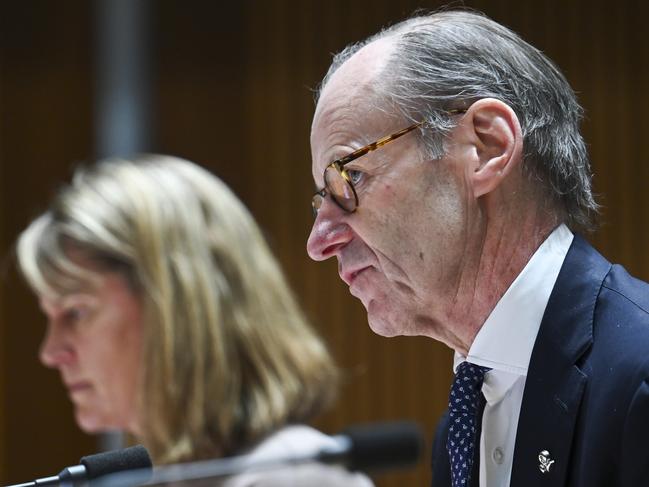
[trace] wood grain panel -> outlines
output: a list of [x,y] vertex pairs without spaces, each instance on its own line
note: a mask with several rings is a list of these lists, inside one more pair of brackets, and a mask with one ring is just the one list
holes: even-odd
[[[6,86],[2,74],[6,68],[6,51],[1,46],[5,44],[4,39],[4,21],[0,19],[0,114],[4,112],[5,108],[5,100]],[[5,364],[5,348],[3,344],[7,343],[7,338],[5,333],[5,329],[2,323],[6,322],[5,309],[6,311],[5,298],[5,293],[0,291],[0,368]],[[2,250],[4,250],[4,243],[8,238],[5,233],[5,216],[4,201],[0,197],[0,280],[3,273],[1,272],[2,266]],[[0,188],[4,188],[5,184],[5,166],[3,158],[4,150],[4,139],[5,135],[2,122],[2,117],[0,117]],[[8,417],[5,398],[6,396],[6,374],[0,374],[0,419]],[[4,478],[5,467],[4,463],[5,453],[5,442],[0,440],[0,479]],[[5,422],[0,420],[0,439],[6,438]],[[0,290],[4,289],[0,285]]]
[[[155,150],[194,159],[220,175],[245,201],[262,226],[305,307],[346,371],[346,382],[337,405],[317,423],[321,428],[332,433],[351,423],[403,418],[419,421],[430,436],[445,405],[450,379],[450,350],[425,338],[380,338],[368,329],[365,311],[338,279],[335,262],[313,263],[306,257],[305,243],[311,223],[310,197],[314,188],[310,169],[309,134],[314,105],[312,91],[329,65],[330,54],[409,14],[417,7],[435,8],[442,3],[380,0],[281,0],[229,2],[183,2],[163,0],[156,2],[156,126]],[[463,3],[487,12],[548,54],[563,69],[587,111],[583,129],[592,154],[596,191],[601,195],[603,227],[591,238],[609,259],[623,263],[633,274],[649,280],[648,182],[649,178],[648,118],[644,114],[649,105],[649,47],[644,22],[649,13],[646,1],[576,1],[514,2],[506,0],[476,0]],[[78,0],[66,2],[5,2],[2,6],[3,53],[0,86],[1,129],[0,136],[0,249],[5,269],[15,235],[47,200],[72,163],[92,156],[92,60],[89,3]],[[69,405],[54,373],[39,367],[35,356],[43,325],[34,301],[13,272],[4,272],[0,297],[3,382],[0,381],[0,479],[15,482],[53,473],[93,449],[93,440],[80,434],[73,423]],[[382,487],[429,484],[427,460],[412,472],[386,475],[379,480]]]
[[76,464],[81,456],[94,448],[94,439],[80,433],[74,424],[70,405],[57,374],[41,366],[36,359],[44,323],[34,299],[11,267],[11,246],[18,232],[45,205],[59,181],[66,177],[70,165],[91,155],[92,140],[91,111],[91,60],[89,54],[89,4],[81,0],[61,3],[41,2],[5,2],[2,7],[3,59],[2,84],[5,95],[1,113],[2,161],[3,178],[0,193],[2,240],[0,259],[2,272],[2,329],[4,354],[2,358],[3,388],[3,452],[0,476],[3,485],[53,474],[66,465]]

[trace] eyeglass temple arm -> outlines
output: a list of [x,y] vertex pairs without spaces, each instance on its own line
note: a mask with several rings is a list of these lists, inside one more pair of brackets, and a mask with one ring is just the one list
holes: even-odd
[[[375,150],[400,137],[420,127],[425,124],[425,121],[420,121],[400,131],[382,138],[349,154],[348,155],[333,162],[332,165],[337,165],[339,168],[352,161],[370,152]],[[458,114],[465,113],[467,109],[450,109],[445,113],[452,114]]]
[[398,132],[384,137],[351,153],[344,157],[339,159],[331,164],[336,164],[340,167],[370,152],[375,150],[400,137],[423,125],[425,123],[422,121],[408,127]]

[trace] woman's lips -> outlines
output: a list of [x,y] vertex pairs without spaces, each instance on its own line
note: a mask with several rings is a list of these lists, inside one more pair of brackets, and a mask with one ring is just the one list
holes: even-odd
[[74,383],[66,384],[66,387],[70,395],[74,395],[82,393],[87,391],[92,388],[91,384],[88,382],[76,382]]

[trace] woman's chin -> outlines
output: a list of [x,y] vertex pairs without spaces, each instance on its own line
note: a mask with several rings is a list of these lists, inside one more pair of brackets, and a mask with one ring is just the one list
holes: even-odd
[[108,421],[95,413],[91,413],[87,411],[81,411],[77,409],[75,415],[76,422],[80,429],[86,433],[93,434],[102,433],[110,431],[120,430],[123,428],[114,421]]

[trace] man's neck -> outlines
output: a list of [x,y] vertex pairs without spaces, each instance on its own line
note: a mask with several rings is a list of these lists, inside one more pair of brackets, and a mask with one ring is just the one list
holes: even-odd
[[532,256],[558,224],[556,220],[531,218],[517,223],[509,221],[498,226],[492,224],[490,228],[486,228],[482,238],[477,240],[478,244],[471,254],[476,257],[467,260],[460,279],[455,302],[447,318],[447,326],[456,332],[447,345],[466,356],[476,335],[498,302],[529,261]]

